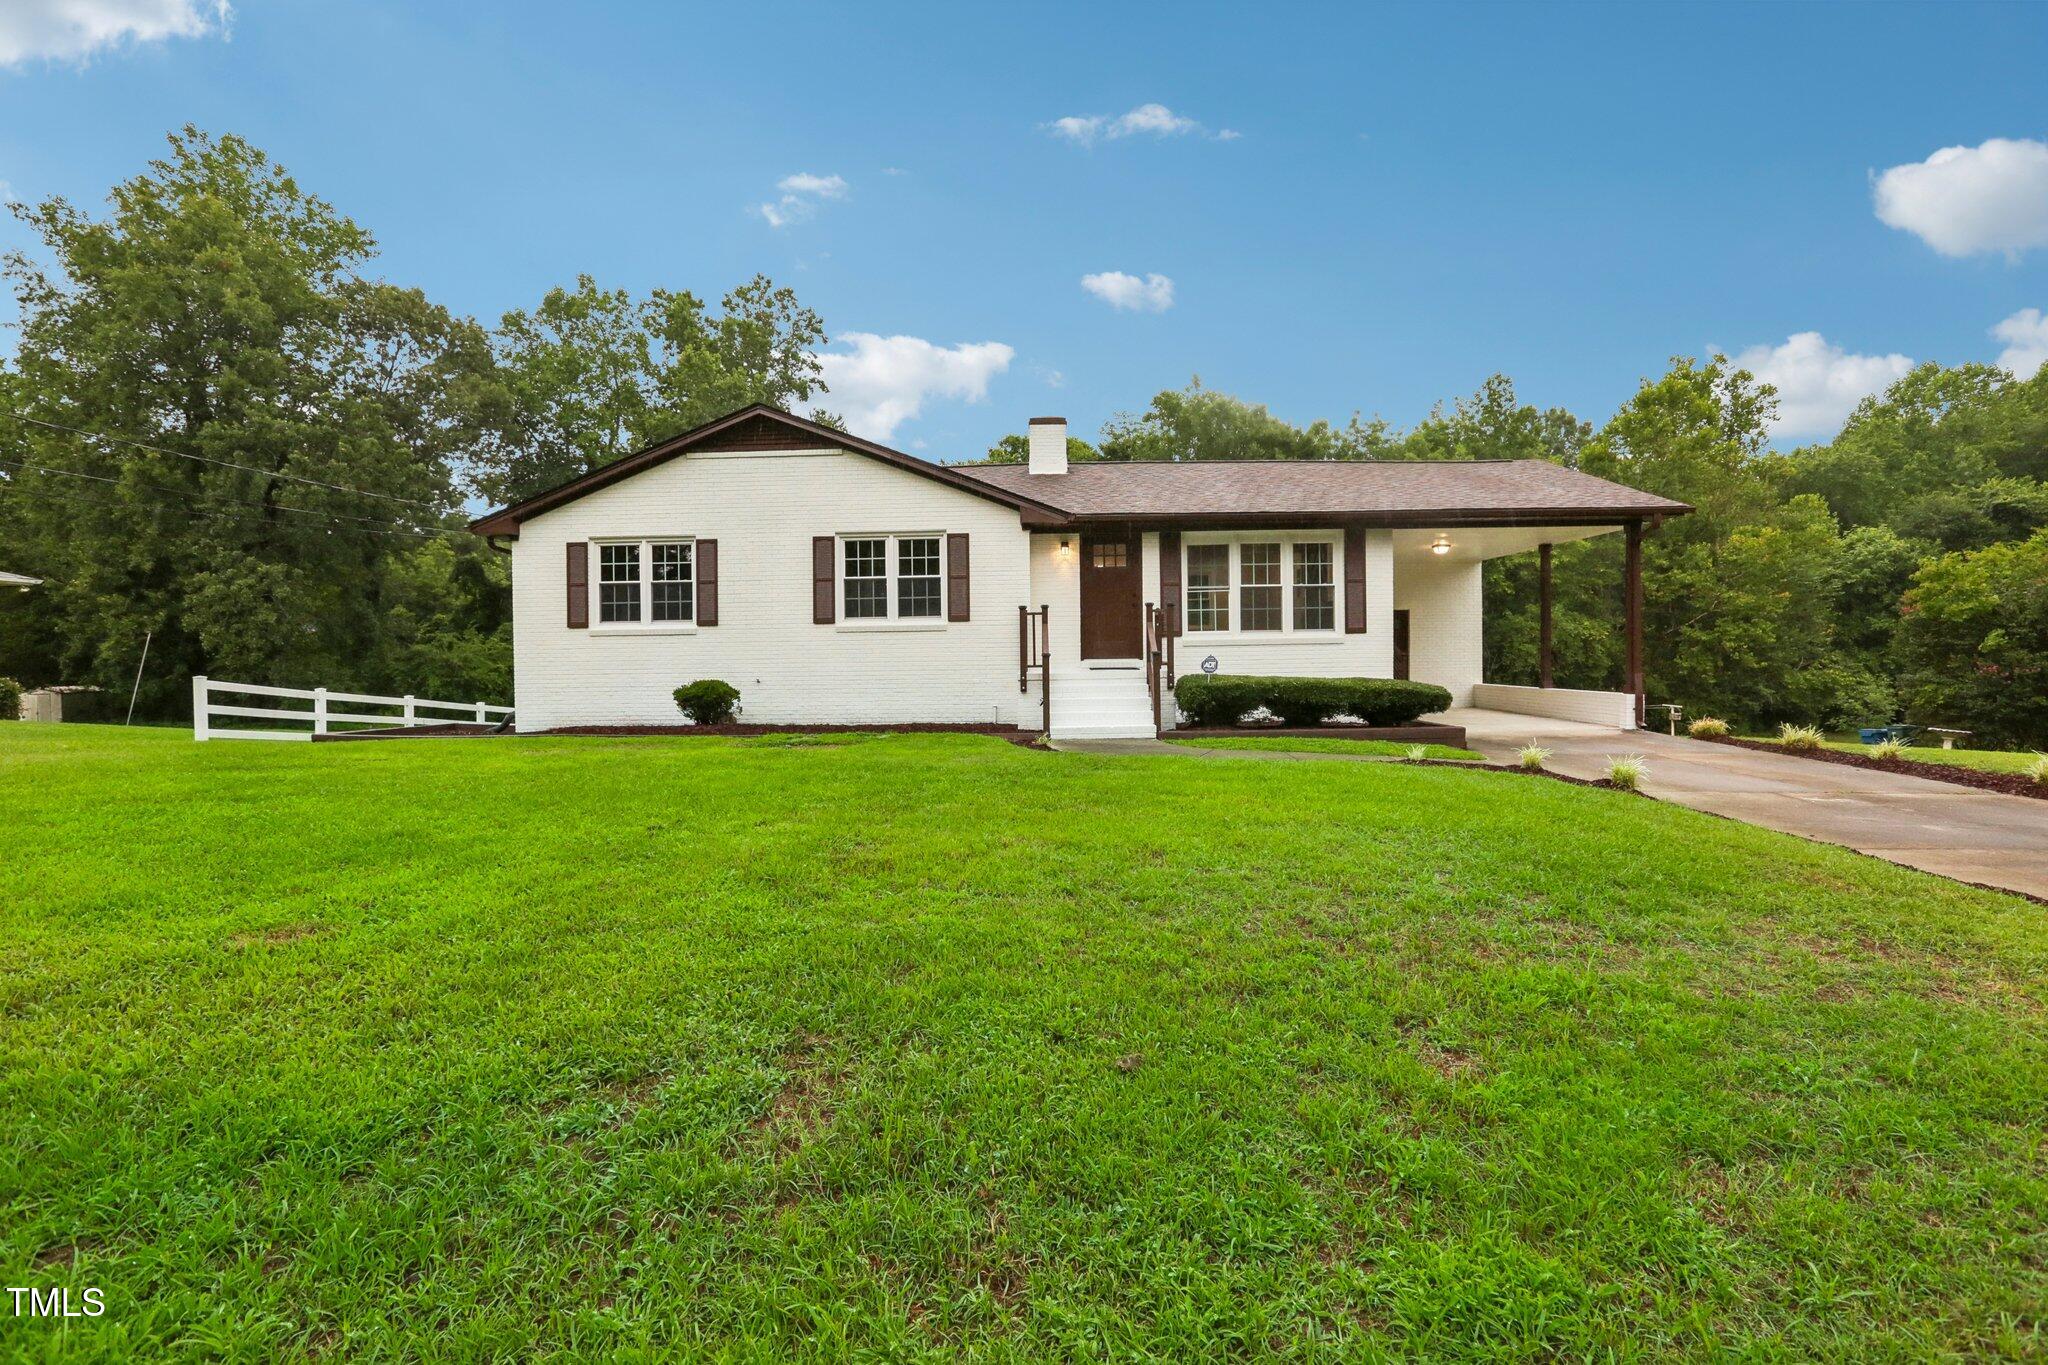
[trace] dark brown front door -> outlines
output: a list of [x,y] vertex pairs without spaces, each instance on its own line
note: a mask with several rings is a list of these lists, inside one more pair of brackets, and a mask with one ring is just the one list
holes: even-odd
[[1393,678],[1405,680],[1409,678],[1410,658],[1410,612],[1405,609],[1398,609],[1394,612],[1393,633]]
[[1141,540],[1137,534],[1110,536],[1081,536],[1080,596],[1081,652],[1083,659],[1136,659],[1143,651]]

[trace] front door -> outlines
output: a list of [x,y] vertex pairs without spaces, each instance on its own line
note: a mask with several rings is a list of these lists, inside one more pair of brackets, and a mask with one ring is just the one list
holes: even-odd
[[1081,653],[1083,659],[1138,659],[1143,651],[1141,540],[1136,533],[1124,535],[1085,535],[1081,536],[1080,597]]
[[1410,612],[1406,609],[1398,609],[1394,612],[1393,633],[1393,677],[1405,681],[1410,675]]

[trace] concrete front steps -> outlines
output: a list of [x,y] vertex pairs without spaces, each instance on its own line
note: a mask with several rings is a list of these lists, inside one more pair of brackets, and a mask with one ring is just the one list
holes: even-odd
[[1125,666],[1087,666],[1053,673],[1051,735],[1053,739],[1103,739],[1152,738],[1155,734],[1151,706],[1143,670],[1135,661]]

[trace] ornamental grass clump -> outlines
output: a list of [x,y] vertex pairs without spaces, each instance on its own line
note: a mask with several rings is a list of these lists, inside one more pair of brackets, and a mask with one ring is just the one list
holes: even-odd
[[1902,757],[1907,746],[1901,739],[1889,738],[1869,746],[1867,752],[1869,757],[1886,760],[1896,760]]
[[1420,762],[1426,760],[1429,756],[1429,747],[1425,744],[1411,744],[1404,750],[1404,760],[1410,762]]
[[2048,785],[2048,753],[2037,753],[2034,758],[2022,771],[2023,776],[2038,784]]
[[1725,738],[1730,732],[1730,727],[1725,720],[1713,717],[1700,717],[1691,721],[1688,726],[1688,735],[1697,738]]
[[1553,753],[1550,749],[1534,744],[1528,744],[1517,751],[1517,764],[1523,770],[1533,772],[1543,771],[1548,760]]
[[1779,740],[1782,746],[1788,749],[1805,752],[1819,750],[1823,745],[1824,734],[1818,727],[1785,723],[1780,728]]
[[1640,781],[1645,774],[1647,766],[1643,756],[1613,756],[1608,761],[1606,771],[1609,782],[1619,790],[1633,792],[1638,790]]

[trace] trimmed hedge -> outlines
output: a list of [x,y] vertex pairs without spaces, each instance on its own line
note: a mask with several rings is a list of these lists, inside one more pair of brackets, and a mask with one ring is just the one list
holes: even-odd
[[1291,726],[1320,725],[1336,715],[1348,715],[1374,726],[1408,725],[1421,715],[1448,709],[1452,695],[1440,686],[1404,680],[1369,678],[1276,677],[1220,674],[1184,676],[1177,681],[1174,694],[1179,707],[1199,727],[1235,726],[1250,711],[1263,707]]
[[731,720],[740,696],[739,690],[728,683],[715,679],[701,679],[675,688],[673,695],[679,709],[694,723],[706,725],[726,723]]

